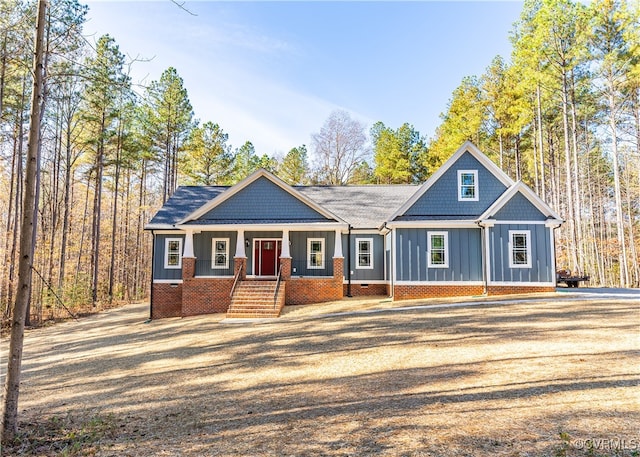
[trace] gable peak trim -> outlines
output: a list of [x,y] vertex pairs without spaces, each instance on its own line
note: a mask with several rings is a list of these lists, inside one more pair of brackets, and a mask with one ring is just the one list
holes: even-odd
[[402,215],[418,201],[459,159],[464,153],[468,152],[475,158],[493,175],[508,188],[516,183],[473,143],[467,140],[442,166],[425,181],[423,185],[388,219],[392,221],[399,216]]
[[180,221],[176,225],[181,225],[199,218],[240,192],[247,187],[261,178],[265,178],[292,196],[313,209],[325,217],[340,222],[344,221],[319,205],[279,178],[265,169],[261,168],[244,179],[229,188],[196,210]]
[[510,187],[479,217],[480,222],[486,220],[492,217],[498,212],[518,193],[520,193],[543,214],[548,218],[556,221],[560,223],[564,222],[562,218],[547,204],[527,185],[522,181],[520,180]]

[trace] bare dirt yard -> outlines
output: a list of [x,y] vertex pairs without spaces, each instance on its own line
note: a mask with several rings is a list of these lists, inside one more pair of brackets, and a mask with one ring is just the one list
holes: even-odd
[[[392,302],[382,299],[287,308],[279,320],[229,323],[220,315],[147,321],[148,305],[132,305],[27,333],[20,400],[20,438],[4,448],[1,455],[206,456],[640,456],[640,294],[585,293],[581,291],[536,296],[458,300]],[[3,342],[3,372],[6,366],[6,338]]]

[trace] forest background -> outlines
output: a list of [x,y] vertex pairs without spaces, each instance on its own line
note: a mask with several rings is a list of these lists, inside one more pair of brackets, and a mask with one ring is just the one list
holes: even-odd
[[[466,140],[472,141],[514,179],[524,181],[567,220],[556,233],[558,267],[591,274],[591,285],[640,287],[640,12],[637,2],[598,0],[587,4],[563,0],[527,0],[511,34],[512,54],[507,58],[496,56],[483,74],[464,78],[452,95],[432,138],[421,134],[409,121],[398,127],[378,122],[368,128],[343,110],[334,111],[306,145],[295,145],[279,158],[259,153],[249,141],[233,146],[224,130],[224,119],[197,121],[179,72],[170,67],[144,88],[128,76],[136,61],[126,57],[108,34],[92,43],[82,34],[88,8],[75,0],[52,0],[47,10],[45,38],[45,90],[42,104],[40,158],[32,296],[28,322],[37,324],[70,311],[147,297],[150,281],[150,235],[142,230],[146,222],[179,185],[233,185],[259,168],[267,168],[289,184],[321,184],[422,183]],[[3,320],[8,320],[15,294],[31,92],[35,3],[21,0],[0,0],[0,297]]]

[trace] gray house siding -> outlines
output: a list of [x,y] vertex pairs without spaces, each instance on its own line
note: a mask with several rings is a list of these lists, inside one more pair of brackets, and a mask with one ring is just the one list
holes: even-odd
[[[385,280],[385,260],[384,237],[377,234],[364,234],[352,233],[350,247],[348,243],[348,235],[342,235],[343,244],[344,262],[344,277],[348,277],[349,270],[352,272],[351,277],[352,281],[362,282]],[[373,257],[373,269],[357,268],[358,260],[356,255],[357,239],[373,239],[372,251]],[[350,251],[350,257],[347,251],[348,247]]]
[[254,221],[258,222],[271,221],[296,221],[300,220],[307,221],[325,221],[330,220],[275,184],[267,179],[262,177],[249,185],[231,197],[202,216],[200,220],[214,220],[220,223],[227,221]]
[[546,216],[528,200],[525,196],[518,192],[495,214],[494,218],[498,220],[511,221],[542,221],[546,220]]
[[[197,258],[195,276],[229,276],[234,274],[234,257],[236,246],[237,232],[233,231],[226,231],[222,232],[202,232],[193,236],[194,242],[194,253]],[[226,269],[212,268],[213,251],[212,242],[213,239],[228,239],[228,266]]]
[[[489,229],[490,261],[490,280],[496,282],[543,282],[548,283],[554,281],[553,262],[552,256],[553,252],[550,237],[550,229],[542,224],[528,224],[498,224]],[[530,230],[531,250],[531,268],[510,268],[509,263],[509,230]]]
[[169,238],[177,238],[182,239],[182,246],[184,250],[184,235],[178,234],[155,234],[155,251],[153,256],[154,268],[154,280],[182,280],[182,268],[176,268],[166,269],[164,266],[165,256],[166,240]]
[[[292,259],[292,267],[291,276],[333,276],[333,258],[335,243],[335,231],[289,231],[290,244],[290,252]],[[324,239],[324,268],[318,269],[311,269],[307,268],[307,242],[309,238],[316,239]]]
[[[396,236],[396,264],[397,280],[402,281],[482,281],[482,253],[481,230],[473,228],[439,229],[412,228],[410,229],[397,229]],[[427,249],[427,231],[443,231],[448,233],[448,268],[428,268]]]
[[[501,182],[480,163],[474,156],[467,152],[462,155],[456,163],[452,166],[407,210],[403,216],[411,217],[432,215],[441,216],[476,216],[483,213],[506,189],[505,185]],[[477,188],[479,201],[458,201],[458,170],[478,170]],[[396,220],[404,220],[402,216]]]

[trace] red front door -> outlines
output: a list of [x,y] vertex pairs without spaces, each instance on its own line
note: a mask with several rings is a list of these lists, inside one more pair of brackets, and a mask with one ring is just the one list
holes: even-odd
[[279,259],[281,252],[281,240],[254,240],[254,267],[255,275],[260,276],[276,276],[279,266]]

